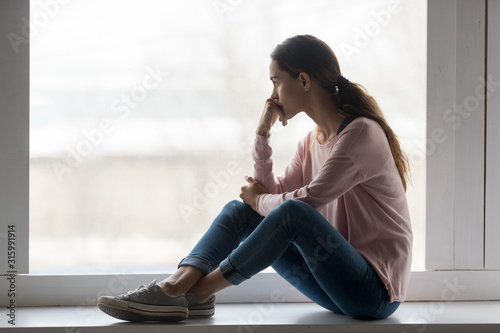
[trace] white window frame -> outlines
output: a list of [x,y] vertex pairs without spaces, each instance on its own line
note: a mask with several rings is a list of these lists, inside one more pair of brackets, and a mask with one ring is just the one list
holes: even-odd
[[500,246],[497,237],[500,233],[499,208],[500,197],[498,187],[500,183],[496,171],[499,166],[499,138],[497,129],[500,124],[498,113],[499,107],[499,88],[494,85],[499,79],[499,65],[498,22],[500,1],[447,0],[429,2],[428,13],[428,35],[427,148],[427,208],[426,231],[426,268],[440,270],[469,270],[500,269]]
[[[428,80],[427,103],[428,107],[427,222],[427,272],[412,272],[407,301],[494,300],[500,299],[500,290],[496,288],[500,275],[499,243],[489,233],[500,234],[499,215],[500,181],[496,175],[488,170],[497,170],[500,165],[500,137],[496,130],[500,125],[500,98],[498,92],[487,99],[486,108],[497,111],[486,114],[485,103],[478,98],[479,105],[462,123],[460,128],[452,129],[448,118],[443,118],[444,112],[449,112],[448,116],[459,115],[459,110],[453,105],[462,103],[477,87],[476,78],[485,72],[485,7],[488,6],[490,30],[488,35],[487,70],[495,79],[500,77],[500,51],[498,41],[500,1],[484,0],[430,0],[428,4]],[[0,206],[2,233],[6,224],[17,223],[17,273],[26,273],[16,277],[16,287],[19,291],[16,301],[18,306],[84,305],[93,305],[99,295],[125,292],[153,279],[166,277],[155,275],[28,275],[28,232],[29,152],[28,148],[29,128],[29,45],[19,45],[20,52],[15,53],[7,38],[1,38],[0,43],[0,94],[2,102],[0,116],[0,151],[2,158],[0,165]],[[219,294],[218,302],[274,302],[273,295],[281,294],[280,301],[296,302],[308,301],[275,273],[261,273],[239,287],[226,289]],[[20,17],[29,17],[29,0],[3,0],[0,15],[0,32],[3,37],[11,31],[22,37]],[[0,281],[0,306],[6,306],[10,300],[6,298],[9,280],[3,277]],[[1,247],[0,274],[6,274],[4,248]],[[469,195],[468,185],[473,189],[473,197]],[[0,239],[0,247],[5,245],[4,239]],[[471,159],[481,162],[467,164]],[[464,56],[464,49],[471,51]],[[463,180],[464,175],[473,176]]]
[[465,110],[464,106],[470,99],[471,94],[479,87],[478,95],[484,96],[484,88],[479,85],[476,78],[484,76],[485,42],[485,1],[451,1],[429,2],[428,21],[429,27],[434,24],[440,28],[428,34],[428,138],[437,137],[435,152],[428,151],[427,160],[427,189],[426,269],[483,269],[484,189],[484,100],[474,99],[478,104],[476,108]]
[[[490,96],[487,100],[486,133],[487,142],[486,147],[486,154],[485,207],[485,269],[500,269],[500,243],[499,239],[500,231],[500,177],[498,171],[500,168],[500,133],[498,130],[500,123],[500,87],[496,87],[496,93],[492,92]],[[497,42],[500,40],[500,1],[488,1],[487,6],[488,19],[487,58],[487,72],[496,82],[500,82],[500,43]]]

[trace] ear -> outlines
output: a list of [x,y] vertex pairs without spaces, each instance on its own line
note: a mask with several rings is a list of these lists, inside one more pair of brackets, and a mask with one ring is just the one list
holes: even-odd
[[304,90],[305,91],[309,91],[309,90],[311,87],[311,80],[310,75],[304,72],[301,72],[299,75],[299,81],[301,86]]

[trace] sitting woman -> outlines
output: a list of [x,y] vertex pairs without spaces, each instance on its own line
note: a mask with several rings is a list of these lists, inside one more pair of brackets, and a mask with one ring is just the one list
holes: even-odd
[[[98,307],[113,317],[131,321],[175,321],[196,317],[209,317],[214,314],[215,292],[241,283],[269,266],[311,300],[332,312],[362,319],[379,319],[389,317],[405,299],[411,266],[412,234],[405,192],[409,168],[407,159],[396,136],[387,123],[376,101],[358,84],[351,82],[342,76],[336,56],[323,41],[308,35],[299,35],[286,40],[271,53],[270,78],[273,84],[272,94],[266,103],[257,128],[253,154],[255,175],[246,178],[247,184],[241,188],[241,201],[233,201],[227,204],[188,256],[182,260],[176,272],[161,282],[139,287],[125,295],[100,297]],[[278,120],[284,125],[301,111],[316,123],[317,128],[305,136],[282,176],[275,177],[273,173],[272,150],[270,146],[270,130]]]

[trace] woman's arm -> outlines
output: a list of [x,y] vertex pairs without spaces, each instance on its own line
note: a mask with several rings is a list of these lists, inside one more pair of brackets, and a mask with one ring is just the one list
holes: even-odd
[[240,198],[255,211],[257,211],[257,203],[259,196],[263,194],[267,194],[267,190],[258,182],[251,177],[245,177],[245,180],[249,183],[241,188]]
[[[264,216],[286,200],[294,199],[303,201],[316,208],[333,201],[357,185],[367,180],[386,167],[385,163],[394,164],[391,158],[390,151],[384,134],[381,130],[377,131],[369,131],[364,121],[358,121],[347,128],[341,133],[329,155],[311,181],[292,190],[284,191],[280,193],[270,193],[259,196],[257,203],[257,212]],[[356,162],[352,160],[355,156]]]
[[303,185],[301,169],[303,152],[300,151],[300,144],[291,162],[287,167],[283,175],[275,178],[273,170],[272,149],[269,144],[270,130],[278,119],[282,122],[285,127],[286,123],[283,112],[280,106],[273,99],[267,99],[257,130],[257,135],[254,144],[253,153],[254,167],[253,178],[267,189],[267,192],[276,194],[297,189]]
[[292,191],[286,192],[279,194],[264,194],[259,196],[257,202],[257,212],[265,217],[268,213],[273,209],[285,201],[294,199],[302,201],[307,203],[313,207],[318,208],[336,199],[358,184],[364,181],[363,175],[359,172],[354,163],[348,155],[336,155],[328,159],[314,179],[310,183]]
[[302,169],[308,144],[307,143],[307,137],[301,140],[293,157],[282,175],[275,177],[273,170],[272,149],[269,144],[269,138],[265,138],[261,136],[257,135],[253,151],[254,169],[253,178],[264,186],[270,194],[278,194],[291,191],[299,188],[304,185]]

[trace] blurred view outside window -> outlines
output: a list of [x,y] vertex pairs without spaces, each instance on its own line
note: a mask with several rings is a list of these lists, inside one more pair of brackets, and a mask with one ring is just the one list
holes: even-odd
[[[363,84],[378,101],[411,159],[412,183],[407,192],[415,236],[413,270],[424,268],[425,162],[426,1],[342,1],[322,0],[300,1],[230,0],[152,1],[96,0],[42,1],[31,4],[31,29],[30,238],[30,273],[170,273],[203,234],[225,203],[238,197],[245,176],[252,173],[251,151],[256,125],[272,87],[269,77],[269,54],[275,46],[286,38],[298,34],[313,34],[328,43],[337,55],[344,75],[350,80]],[[300,114],[285,128],[276,125],[272,137],[276,175],[281,173],[295,151],[297,143],[315,124]]]

